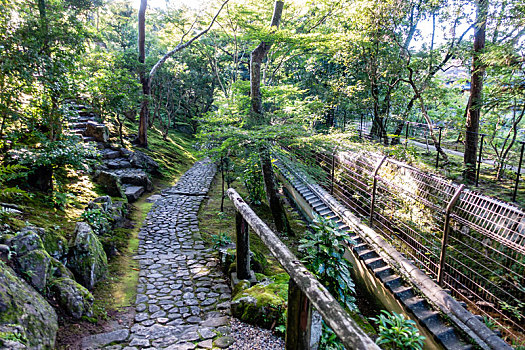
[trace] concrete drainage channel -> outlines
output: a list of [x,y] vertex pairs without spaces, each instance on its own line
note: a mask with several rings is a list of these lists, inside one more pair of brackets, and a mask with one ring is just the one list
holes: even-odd
[[[415,321],[422,335],[426,336],[425,349],[445,349],[464,350],[476,348],[489,349],[512,349],[504,341],[488,328],[475,316],[454,300],[451,310],[446,309],[451,305],[440,305],[441,300],[450,301],[451,296],[441,297],[444,291],[435,284],[428,288],[432,293],[425,288],[413,289],[422,284],[412,281],[406,282],[417,269],[411,264],[408,275],[393,266],[400,267],[392,260],[401,255],[397,252],[386,256],[388,250],[394,250],[390,246],[386,250],[384,244],[375,244],[355,227],[355,220],[347,220],[352,214],[319,186],[310,183],[302,173],[289,167],[289,163],[279,159],[274,163],[280,171],[277,175],[283,184],[288,195],[307,218],[312,219],[315,213],[336,221],[342,231],[349,233],[350,237],[357,244],[349,248],[347,256],[354,266],[354,274],[355,282],[365,288],[385,309],[404,314]],[[436,311],[429,301],[436,306],[441,313]],[[418,270],[416,275],[424,274]],[[422,283],[428,285],[434,283]]]

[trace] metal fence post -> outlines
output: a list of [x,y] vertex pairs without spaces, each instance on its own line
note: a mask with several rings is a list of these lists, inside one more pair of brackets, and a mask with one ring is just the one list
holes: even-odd
[[516,179],[513,193],[512,197],[512,201],[515,202],[516,200],[517,193],[518,189],[519,181],[521,170],[523,158],[525,147],[525,141],[520,141],[521,145],[522,145],[520,154],[520,158],[516,175]]
[[369,226],[373,228],[373,220],[375,208],[376,195],[377,187],[377,175],[380,168],[384,162],[387,158],[387,156],[383,156],[383,158],[379,161],[374,170],[373,175],[373,184],[371,198],[370,215],[370,219]]
[[359,134],[360,138],[363,138],[363,116],[361,113],[360,117],[360,121]]
[[334,148],[334,150],[332,153],[331,171],[331,177],[330,194],[334,195],[333,194],[334,187],[335,169],[335,156],[336,148]]
[[480,143],[480,151],[478,157],[478,164],[476,176],[475,186],[478,187],[479,181],[479,177],[482,160],[483,145],[484,137],[487,135],[485,134],[480,134],[481,138]]
[[237,278],[240,280],[248,280],[251,278],[250,267],[250,255],[249,232],[249,228],[248,224],[240,212],[236,212],[236,248]]
[[452,210],[460,196],[466,185],[461,184],[457,189],[453,196],[449,202],[446,208],[445,214],[445,218],[442,241],[440,257],[438,275],[438,284],[443,287],[443,282],[444,270],[446,255],[446,250],[448,243],[448,239],[450,224],[450,215]]
[[439,155],[441,147],[442,129],[442,127],[439,127],[439,135],[437,148],[436,161],[436,169],[438,168],[439,164]]
[[290,277],[288,291],[288,304],[287,308],[288,312],[287,321],[285,347],[286,350],[306,350],[311,348],[311,325],[312,309],[311,304],[307,297],[296,284],[292,278]]

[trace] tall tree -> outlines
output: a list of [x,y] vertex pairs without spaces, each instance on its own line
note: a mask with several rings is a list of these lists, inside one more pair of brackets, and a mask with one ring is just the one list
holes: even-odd
[[[147,135],[149,108],[149,103],[151,92],[151,85],[157,71],[169,58],[191,45],[192,43],[210,30],[223,8],[230,0],[226,0],[222,4],[210,23],[207,28],[192,37],[191,39],[184,41],[187,35],[192,31],[196,21],[192,25],[188,31],[182,36],[178,45],[172,50],[167,53],[161,58],[157,62],[153,67],[148,74],[146,74],[144,68],[141,69],[140,78],[142,86],[143,94],[139,116],[139,123],[138,144],[143,147],[148,147]],[[141,0],[138,17],[138,28],[139,34],[138,38],[139,60],[140,63],[144,64],[145,60],[145,16],[147,5],[147,0]]]
[[485,37],[488,7],[488,0],[476,0],[476,14],[475,29],[473,47],[474,51],[472,60],[471,81],[470,93],[467,110],[466,125],[465,150],[464,154],[465,174],[465,179],[470,182],[475,181],[476,173],[475,166],[476,162],[478,138],[481,110],[483,99],[482,100],[483,84],[483,78],[485,71],[485,67],[481,56],[484,51],[485,45]]
[[[263,125],[268,123],[264,117],[262,106],[262,98],[260,86],[261,84],[261,66],[264,59],[270,50],[272,42],[263,41],[251,52],[250,63],[250,92],[251,104],[250,117],[248,123],[249,126]],[[289,235],[293,234],[282,203],[277,193],[277,189],[269,150],[266,146],[261,146],[260,150],[260,154],[262,173],[268,201],[276,227],[278,232],[285,232]],[[275,1],[274,10],[271,23],[271,28],[277,29],[281,20],[284,3],[283,1]]]

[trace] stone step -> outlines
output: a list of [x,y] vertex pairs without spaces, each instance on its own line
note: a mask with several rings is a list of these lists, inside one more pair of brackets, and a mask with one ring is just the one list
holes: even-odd
[[130,203],[137,201],[140,197],[145,191],[144,187],[143,186],[129,185],[123,185],[124,194]]
[[87,125],[87,122],[78,122],[78,121],[70,124],[70,128],[73,129],[85,129]]
[[103,160],[104,159],[115,159],[120,157],[121,155],[120,151],[111,149],[107,148],[109,149],[104,149],[99,152]]
[[88,137],[84,136],[83,139],[84,142],[91,142],[95,141],[95,138],[93,137]]
[[113,159],[108,159],[104,161],[104,163],[107,167],[109,169],[124,169],[131,168],[133,167],[130,162],[126,159],[122,158],[117,158]]

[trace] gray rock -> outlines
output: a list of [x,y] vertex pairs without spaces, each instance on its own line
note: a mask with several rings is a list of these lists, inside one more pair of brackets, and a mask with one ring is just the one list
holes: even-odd
[[17,257],[17,266],[18,270],[24,278],[27,281],[40,292],[44,292],[50,268],[51,257],[49,255],[44,249],[37,249],[26,253],[25,255]]
[[94,299],[91,293],[84,287],[79,284],[75,281],[69,278],[59,278],[54,280],[50,284],[50,293],[56,300],[62,309],[74,318],[79,319],[83,316],[92,317],[92,308]]
[[123,190],[124,188],[124,193],[129,203],[131,203],[137,201],[144,192],[145,191],[144,187],[140,186],[128,185],[124,185]]
[[122,329],[120,330],[116,330],[111,332],[98,334],[87,337],[82,340],[81,348],[84,350],[98,349],[104,346],[108,345],[112,343],[116,343],[125,341],[129,335],[129,331],[126,329]]
[[40,249],[44,250],[44,246],[41,238],[46,232],[41,228],[33,227],[29,226],[22,229],[17,235],[12,238],[7,242],[10,247],[11,251],[15,252],[17,256],[21,256],[30,252],[34,250]]
[[4,244],[0,244],[0,260],[4,261],[2,262],[7,262],[10,254],[10,250],[9,246]]
[[235,339],[229,336],[225,336],[217,339],[213,342],[213,345],[219,348],[226,348],[233,344]]
[[57,316],[54,310],[45,299],[28,284],[24,281],[16,276],[14,272],[4,264],[0,262],[0,321],[1,319],[0,331],[6,334],[11,333],[18,334],[26,340],[29,349],[53,349],[58,328]]
[[100,185],[101,185],[105,192],[112,196],[119,197],[124,197],[124,192],[122,188],[122,183],[120,177],[111,172],[102,170],[98,170],[94,176],[95,181]]
[[159,167],[158,163],[149,156],[144,153],[139,151],[135,151],[131,157],[130,159],[130,163],[134,166],[136,167],[145,169],[151,172],[157,172]]
[[218,327],[226,325],[230,324],[229,323],[229,321],[227,317],[225,316],[221,316],[223,317],[216,317],[210,318],[202,322],[201,321],[201,326],[206,327]]
[[76,226],[74,234],[74,238],[70,252],[71,256],[67,265],[77,278],[78,281],[88,289],[93,289],[96,283],[106,277],[108,264],[106,254],[99,240],[87,223],[83,222],[79,222]]
[[196,345],[192,343],[181,343],[183,344],[178,344],[172,345],[166,348],[165,350],[190,350],[195,349]]
[[108,142],[109,138],[109,131],[107,127],[103,124],[100,124],[93,121],[88,121],[86,125],[85,136],[88,137],[92,137],[95,141],[100,142]]

